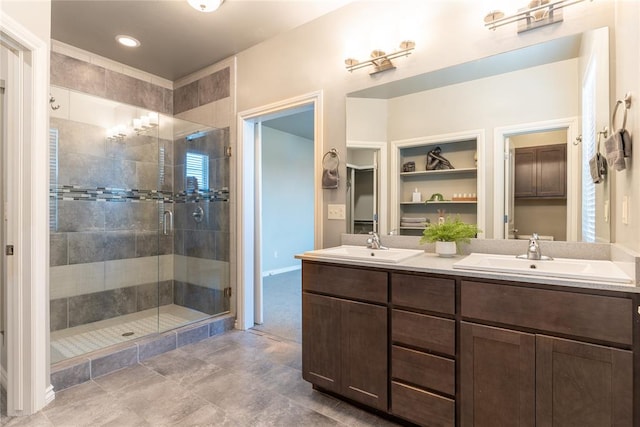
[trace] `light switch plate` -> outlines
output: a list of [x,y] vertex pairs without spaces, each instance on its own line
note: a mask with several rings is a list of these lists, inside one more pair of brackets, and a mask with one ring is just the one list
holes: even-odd
[[342,220],[346,219],[346,208],[344,204],[329,204],[328,207],[328,214],[327,218],[330,220]]

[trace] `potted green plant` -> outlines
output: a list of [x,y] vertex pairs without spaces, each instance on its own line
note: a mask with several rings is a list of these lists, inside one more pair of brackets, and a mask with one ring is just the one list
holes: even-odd
[[431,224],[426,227],[420,240],[420,244],[427,243],[431,243],[435,242],[436,245],[435,250],[438,255],[444,257],[453,257],[457,252],[457,242],[469,243],[470,239],[476,237],[479,230],[476,224],[471,224],[463,222],[457,215],[454,219],[449,216],[443,220],[436,224]]

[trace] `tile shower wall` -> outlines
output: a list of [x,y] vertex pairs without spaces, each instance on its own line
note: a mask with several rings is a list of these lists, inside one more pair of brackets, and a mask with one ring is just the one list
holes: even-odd
[[[215,314],[229,310],[229,298],[224,296],[224,289],[229,286],[230,227],[229,214],[229,158],[225,154],[225,149],[229,144],[229,128],[211,131],[196,139],[181,138],[174,141],[175,165],[174,173],[176,197],[174,207],[174,280],[174,303],[210,314]],[[185,160],[188,153],[205,158],[208,165],[208,189],[196,191],[188,187],[185,181]],[[202,209],[202,216],[199,221],[194,213]]]
[[[160,139],[153,135],[131,135],[122,141],[110,141],[105,138],[105,129],[99,126],[58,118],[51,118],[50,127],[57,130],[57,177],[51,184],[51,201],[58,208],[50,215],[51,237],[50,249],[51,281],[51,326],[53,331],[135,312],[173,302],[172,261],[163,256],[173,254],[173,240],[171,236],[159,235],[160,221],[159,211],[164,208],[165,191],[171,198],[173,170],[173,141]],[[162,273],[159,296],[157,282],[159,269]],[[163,173],[159,174],[159,166],[163,164]]]
[[[215,131],[189,147],[209,156],[209,183],[214,197],[196,200],[185,195],[184,171],[185,140],[169,141],[141,135],[126,140],[126,144],[104,140],[104,128],[79,121],[51,118],[51,127],[59,130],[58,173],[53,197],[57,204],[57,217],[51,232],[51,328],[57,330],[171,303],[183,305],[210,314],[217,314],[229,310],[229,298],[222,295],[229,285],[229,159],[224,156],[224,147],[229,144],[229,128]],[[171,115],[175,108],[182,111],[230,96],[230,69],[224,69],[203,77],[188,88],[175,89],[179,99],[174,100],[174,91],[62,53],[51,51],[51,84],[81,92]],[[158,235],[161,211],[174,208],[175,232],[169,236]],[[190,208],[198,204],[204,209],[204,222],[195,224],[190,220]],[[152,189],[158,189],[158,164],[163,164],[159,194]],[[174,144],[179,152],[174,156]]]

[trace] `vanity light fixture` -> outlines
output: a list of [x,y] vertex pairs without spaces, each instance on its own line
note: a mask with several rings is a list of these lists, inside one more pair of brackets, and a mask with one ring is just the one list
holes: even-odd
[[394,52],[388,54],[381,50],[375,50],[371,52],[371,58],[366,60],[361,61],[351,58],[347,58],[345,61],[346,69],[351,72],[355,70],[369,66],[373,66],[375,68],[369,73],[371,75],[396,68],[391,60],[403,56],[408,56],[415,47],[415,42],[407,40],[400,43],[400,49]]
[[563,21],[562,10],[564,8],[584,1],[586,0],[531,0],[525,8],[521,9],[516,13],[509,16],[505,16],[504,12],[497,10],[491,11],[485,16],[484,20],[486,29],[494,30],[501,26],[518,22],[518,33]]
[[125,35],[117,35],[115,38],[120,44],[124,46],[134,48],[134,47],[138,47],[142,44],[138,40],[131,36]]
[[218,9],[224,0],[187,0],[189,4],[195,9],[201,12],[207,13],[212,12]]

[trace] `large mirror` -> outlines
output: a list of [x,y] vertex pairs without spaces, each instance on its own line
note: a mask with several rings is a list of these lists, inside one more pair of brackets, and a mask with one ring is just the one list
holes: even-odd
[[[595,184],[589,173],[589,159],[594,155],[599,137],[603,143],[609,123],[609,34],[607,28],[601,28],[413,77],[361,90],[347,95],[347,151],[356,154],[359,147],[366,147],[389,158],[390,163],[379,158],[377,190],[368,200],[377,216],[372,217],[379,232],[407,234],[400,225],[400,218],[413,215],[433,220],[421,206],[404,201],[406,191],[402,178],[402,156],[397,147],[407,146],[406,141],[423,139],[431,141],[457,134],[477,134],[477,192],[478,204],[465,205],[462,213],[474,212],[485,238],[528,238],[534,231],[546,239],[593,242],[610,242],[609,202],[610,178]],[[444,155],[457,156],[452,144],[442,145]],[[445,205],[447,213],[458,213],[463,205]],[[347,233],[357,229],[353,221],[348,221]],[[434,191],[429,189],[421,195],[424,202]],[[425,168],[421,157],[417,157],[416,168]],[[438,182],[446,190],[448,185],[442,177]],[[411,205],[412,212],[405,215],[406,205]],[[444,194],[446,203],[454,195]]]

